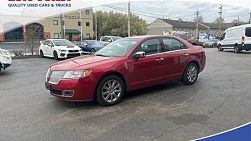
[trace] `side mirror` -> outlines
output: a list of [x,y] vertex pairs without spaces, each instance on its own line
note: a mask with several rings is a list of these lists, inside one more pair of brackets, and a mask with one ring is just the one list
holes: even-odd
[[108,42],[112,42],[112,40],[110,39],[108,39]]
[[48,46],[52,47],[54,46],[50,43],[49,42]]
[[136,52],[134,55],[134,58],[138,59],[139,58],[144,58],[146,55],[144,51],[138,51],[140,52]]

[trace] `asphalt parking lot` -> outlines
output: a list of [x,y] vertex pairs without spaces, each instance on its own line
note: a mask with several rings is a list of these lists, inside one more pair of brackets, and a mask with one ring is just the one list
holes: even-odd
[[172,82],[135,91],[129,92],[121,103],[117,105],[109,107],[103,107],[93,102],[87,103],[80,102],[78,103],[62,101],[50,95],[44,87],[45,74],[49,65],[55,62],[54,60],[47,58],[19,59],[14,61],[13,66],[0,74],[0,141],[54,141],[58,140],[63,141],[92,141],[146,141],[189,140],[217,133],[243,124],[251,121],[251,89],[250,85],[251,81],[251,52],[246,52],[239,54],[232,52],[219,52],[214,48],[206,49],[207,63],[205,70],[200,75],[196,84],[191,86],[186,86],[179,82]]

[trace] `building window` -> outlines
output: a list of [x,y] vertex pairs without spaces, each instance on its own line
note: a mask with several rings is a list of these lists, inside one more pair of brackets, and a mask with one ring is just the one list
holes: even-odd
[[59,39],[59,33],[54,33],[54,37],[55,39]]
[[89,27],[90,26],[90,22],[86,22],[86,27]]
[[78,21],[78,26],[81,26],[81,21]]
[[88,15],[90,15],[90,10],[85,10],[85,14]]
[[58,25],[58,20],[53,20],[53,25]]
[[86,38],[90,39],[90,33],[86,33]]

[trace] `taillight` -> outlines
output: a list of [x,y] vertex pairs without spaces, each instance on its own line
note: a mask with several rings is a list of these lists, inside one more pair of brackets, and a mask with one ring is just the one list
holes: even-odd
[[244,43],[245,39],[245,36],[242,36],[241,38],[241,42]]

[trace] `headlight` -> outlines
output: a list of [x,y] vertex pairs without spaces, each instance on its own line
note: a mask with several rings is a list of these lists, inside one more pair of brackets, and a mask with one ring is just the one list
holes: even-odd
[[88,77],[90,75],[91,71],[92,70],[87,69],[86,70],[76,71],[67,71],[63,77],[63,79],[68,79],[77,78]]
[[57,49],[61,52],[66,52],[66,50]]

